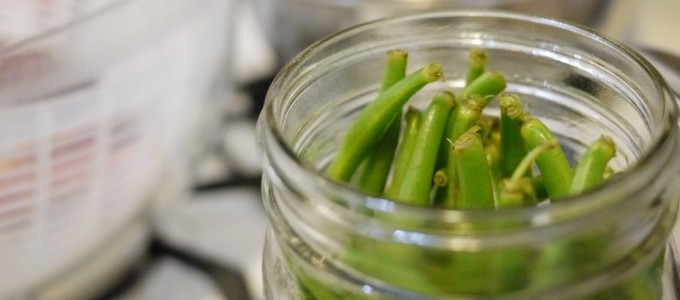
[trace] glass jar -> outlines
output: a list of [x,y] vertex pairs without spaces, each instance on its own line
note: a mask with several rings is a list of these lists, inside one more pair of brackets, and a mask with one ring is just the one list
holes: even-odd
[[[262,189],[264,204],[270,221],[264,255],[264,277],[267,299],[634,299],[679,299],[671,280],[676,264],[668,239],[678,210],[677,152],[678,144],[675,103],[663,79],[649,63],[629,48],[585,28],[550,19],[503,13],[477,12],[442,12],[381,20],[354,27],[314,44],[288,64],[272,83],[259,124],[259,137],[265,160]],[[521,95],[526,111],[539,118],[555,132],[572,164],[588,144],[607,133],[617,144],[617,155],[610,165],[621,172],[592,191],[552,205],[496,211],[461,211],[408,206],[378,197],[370,197],[322,176],[357,112],[375,97],[382,76],[385,51],[398,48],[408,51],[410,71],[432,61],[443,65],[445,80],[427,86],[412,98],[410,104],[421,108],[441,89],[459,90],[464,84],[469,49],[482,46],[490,55],[488,68],[501,71],[508,82],[507,91]],[[499,106],[495,100],[484,112],[496,115]]]

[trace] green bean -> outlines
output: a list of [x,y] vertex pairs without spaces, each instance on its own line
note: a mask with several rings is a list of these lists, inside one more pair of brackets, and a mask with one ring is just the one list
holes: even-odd
[[466,210],[471,209],[494,209],[494,200],[490,172],[481,138],[477,132],[480,128],[475,126],[460,136],[454,143],[452,147],[452,152],[454,156],[453,164],[455,165],[460,188],[460,192],[458,202],[458,208]]
[[477,124],[481,117],[482,111],[488,102],[481,96],[477,94],[470,94],[464,99],[460,103],[454,110],[456,113],[456,117],[449,138],[453,141],[457,140],[462,134]]
[[[342,255],[343,262],[360,272],[370,275],[371,277],[396,286],[413,290],[426,291],[436,291],[442,289],[428,278],[430,269],[434,268],[423,254],[423,250],[412,245],[376,240],[365,237],[356,237],[361,240],[359,244],[352,248],[348,248]],[[364,298],[342,298],[345,299],[366,299]],[[316,298],[319,300],[325,300],[325,298]]]
[[495,202],[497,203],[500,196],[500,181],[502,177],[500,169],[499,160],[500,155],[499,150],[499,145],[492,135],[485,143],[485,152],[490,171],[490,175],[492,180],[492,185]]
[[494,138],[494,135],[498,133],[500,123],[498,122],[498,118],[491,116],[481,115],[479,121],[478,119],[477,125],[481,126],[480,134],[485,145],[490,139]]
[[[568,240],[559,240],[545,246],[541,251],[536,264],[536,268],[532,273],[534,285],[541,287],[553,285],[557,282],[564,282],[578,276],[578,271],[583,265],[576,250],[583,249],[592,249],[592,245],[570,239]],[[551,201],[558,201],[563,197],[568,196],[569,190],[573,176],[573,172],[561,148],[557,146],[546,151],[535,160],[540,171],[543,184]],[[559,144],[551,131],[539,120],[525,114],[522,118],[521,135],[528,149],[534,149],[550,143]],[[596,250],[590,253],[598,253]]]
[[[447,136],[451,140],[455,141],[460,135],[471,127],[471,122],[475,123],[480,119],[482,110],[493,98],[504,90],[506,86],[505,80],[502,74],[494,71],[490,71],[484,73],[464,88],[461,94],[457,98],[458,106],[451,112],[454,116],[449,117]],[[471,116],[465,116],[468,114],[474,114]],[[469,119],[473,116],[474,120]]]
[[[474,126],[480,118],[483,109],[487,102],[482,96],[475,94],[470,94],[454,108],[455,116],[454,114],[455,121],[449,131],[451,135],[447,136],[450,141],[454,142],[465,132]],[[456,198],[458,195],[458,189],[459,183],[456,175],[457,171],[455,165],[448,163],[445,167],[449,182],[446,188],[437,195],[438,199],[436,202],[446,207],[452,208],[456,206]],[[453,161],[455,156],[453,151],[448,151],[448,156],[447,161]]]
[[474,48],[469,51],[469,56],[470,64],[468,72],[466,76],[466,85],[470,84],[470,83],[476,79],[482,74],[484,73],[488,58],[486,51],[480,48]]
[[[573,172],[561,147],[556,147],[547,151],[535,160],[541,174],[549,197],[554,201],[569,195],[569,191],[573,176]],[[552,133],[541,121],[526,114],[522,118],[521,134],[524,142],[528,149],[533,149],[547,143],[557,143],[557,140]]]
[[[519,207],[534,203],[535,195],[530,177],[524,176],[536,158],[548,149],[555,146],[555,144],[544,144],[528,153],[523,159],[515,170],[510,178],[501,180],[499,184],[500,188],[497,204],[498,209],[505,209],[513,207]],[[490,259],[494,261],[496,266],[494,273],[498,278],[498,282],[501,291],[511,291],[518,290],[526,286],[529,282],[529,267],[531,260],[531,254],[521,247],[508,247],[490,254]],[[506,226],[525,226],[512,222],[497,225],[501,230]]]
[[499,206],[500,209],[524,207],[536,204],[536,193],[530,179],[525,177],[522,177],[510,185],[506,180],[501,181],[500,187]]
[[[447,137],[454,141],[464,132],[472,126],[470,122],[474,124],[480,119],[482,109],[497,95],[505,89],[506,83],[502,74],[494,71],[490,71],[484,73],[471,83],[466,86],[457,98],[457,106],[451,112],[452,116],[449,117],[447,128]],[[471,113],[470,110],[474,110],[474,120],[470,120],[465,116],[461,117],[461,114],[464,115]],[[445,154],[450,151],[444,151]]]
[[436,171],[433,179],[435,188],[433,192],[432,206],[439,207],[443,206],[446,199],[446,191],[448,186],[451,182],[448,177],[446,168],[441,168]]
[[401,80],[390,88],[379,94],[377,98],[363,109],[348,131],[335,158],[329,167],[327,173],[328,177],[332,179],[345,182],[349,180],[360,163],[377,143],[379,139],[386,131],[390,124],[400,112],[404,104],[418,91],[426,85],[442,78],[442,69],[440,65],[432,63],[418,70]]
[[559,146],[556,140],[549,140],[539,145],[531,150],[520,162],[510,177],[509,182],[516,182],[520,180],[527,171],[531,168],[532,164],[540,158],[544,153]]
[[386,69],[383,78],[381,86],[381,92],[383,92],[391,87],[406,76],[406,71],[408,56],[408,52],[401,50],[392,50],[387,52],[387,56]]
[[447,162],[449,156],[450,148],[451,144],[449,143],[450,137],[452,133],[453,128],[456,122],[456,118],[458,113],[457,110],[459,110],[461,102],[457,101],[456,105],[452,111],[450,112],[448,117],[444,135],[445,138],[440,141],[439,146],[439,151],[437,157],[437,163],[436,165],[438,169],[446,168]]
[[441,169],[436,171],[433,177],[433,184],[434,186],[439,188],[444,187],[448,184],[448,178],[446,174],[445,170]]
[[[369,195],[380,196],[383,192],[390,170],[397,146],[399,138],[401,123],[401,113],[399,113],[391,123],[387,131],[380,140],[374,151],[363,161],[354,179],[358,188]],[[388,89],[397,82],[405,77],[408,53],[401,50],[392,50],[387,53],[387,60],[381,88],[381,93]]]
[[352,180],[356,183],[357,188],[368,195],[379,196],[382,194],[389,175],[399,138],[399,127],[397,126],[395,131],[395,125],[400,125],[400,119],[394,119],[390,127],[371,154],[362,162],[356,174]]
[[496,71],[487,71],[482,74],[473,81],[466,85],[459,95],[458,99],[463,99],[469,95],[474,94],[479,95],[487,101],[487,103],[506,88],[507,84],[503,75]]
[[448,116],[455,103],[455,96],[449,92],[443,92],[436,95],[429,106],[422,119],[416,144],[410,159],[409,167],[402,182],[396,199],[411,204],[425,206],[429,204],[432,178],[434,174],[439,142],[442,138],[447,121]]
[[[478,95],[483,101],[479,102],[482,108],[488,104],[493,98],[505,89],[507,85],[504,76],[498,72],[494,71],[487,71],[470,83],[465,86],[461,93],[457,98],[457,106],[451,112],[448,123],[445,136],[453,141],[463,132],[466,130],[453,134],[452,130],[456,122],[459,108],[468,96],[473,95]],[[449,154],[449,145],[446,140],[442,140],[438,157],[437,168],[446,167]]]
[[[519,118],[523,113],[522,105],[518,96],[514,94],[506,94],[502,93],[500,96],[500,108],[501,112],[500,117],[500,166],[503,177],[511,177],[514,171],[528,152],[522,138],[520,130],[521,126],[521,122]],[[528,169],[526,174],[531,175],[531,169]]]
[[396,199],[402,182],[410,163],[411,156],[415,147],[422,117],[422,113],[414,107],[409,106],[405,115],[405,126],[402,137],[402,140],[397,150],[393,165],[393,172],[391,180],[386,188],[385,195],[387,198]]
[[535,161],[542,155],[549,150],[559,146],[555,141],[549,141],[538,146],[530,151],[520,162],[510,178],[501,181],[501,190],[499,200],[499,208],[506,208],[527,206],[536,204],[536,193],[533,188],[532,179],[525,176],[525,175]]
[[[505,249],[500,250],[464,251],[451,252],[447,262],[450,267],[449,284],[455,292],[469,294],[492,294],[515,289],[515,279],[522,276],[516,272],[517,252]],[[489,159],[494,160],[493,150],[487,152],[482,143],[479,126],[474,126],[468,131],[462,134],[452,147],[452,152],[456,152],[450,164],[458,168],[460,192],[456,209],[493,209],[495,205],[492,176],[493,172],[488,163]],[[473,225],[473,226],[488,229],[489,224]],[[498,148],[493,144],[486,144],[487,148]]]
[[575,195],[580,194],[600,184],[604,181],[608,162],[615,156],[616,152],[615,146],[613,140],[606,136],[602,136],[602,137],[590,145],[582,156],[574,172],[574,177],[569,192],[570,195]]

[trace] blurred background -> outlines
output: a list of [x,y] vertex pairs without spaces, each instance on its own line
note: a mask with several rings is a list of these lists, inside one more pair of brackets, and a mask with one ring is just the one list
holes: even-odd
[[0,300],[47,299],[165,299],[230,300],[263,299],[260,260],[266,220],[260,201],[260,160],[254,128],[269,85],[280,67],[314,41],[348,26],[386,16],[445,9],[506,10],[560,18],[588,26],[635,47],[656,65],[676,91],[680,91],[680,40],[677,36],[679,0],[636,1],[632,0],[245,0],[0,0]]

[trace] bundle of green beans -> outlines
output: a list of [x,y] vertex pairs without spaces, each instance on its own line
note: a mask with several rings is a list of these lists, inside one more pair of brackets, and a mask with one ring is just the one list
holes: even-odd
[[[442,78],[442,67],[435,63],[426,65],[410,74],[406,74],[408,53],[396,49],[388,52],[382,85],[377,97],[362,110],[350,128],[334,159],[326,171],[328,177],[354,187],[371,196],[380,196],[409,205],[462,210],[495,210],[534,206],[541,202],[557,202],[582,193],[599,185],[612,173],[607,164],[616,154],[614,142],[605,136],[589,145],[573,169],[555,136],[543,122],[523,111],[519,95],[505,93],[506,83],[504,76],[498,72],[486,70],[487,54],[483,49],[472,49],[465,87],[455,97],[453,91],[441,91],[433,97],[425,112],[407,105],[412,96],[427,85]],[[606,233],[596,231],[590,235],[562,241],[540,249],[510,248],[473,251],[448,251],[357,236],[339,258],[342,263],[372,277],[397,287],[426,295],[503,295],[514,291],[539,289],[579,278],[589,272],[583,265],[598,266],[587,262],[601,254],[608,241]],[[613,291],[600,295],[596,299],[657,299],[655,280],[649,280],[648,271]],[[371,299],[361,295],[349,295],[317,282],[301,270],[296,270],[304,299]],[[492,117],[483,115],[483,108],[496,99],[500,102],[500,116]]]
[[[475,48],[470,51],[470,64],[464,88],[457,97],[450,91],[442,91],[435,96],[424,113],[409,105],[402,123],[402,110],[411,97],[426,85],[442,78],[442,67],[437,64],[429,64],[407,76],[406,71],[408,53],[400,50],[389,51],[381,90],[376,100],[367,105],[352,125],[327,173],[330,178],[349,183],[366,193],[375,196],[382,196],[405,204],[461,209],[495,209],[534,205],[547,196],[552,202],[581,193],[601,183],[608,173],[607,163],[615,154],[615,145],[606,135],[588,147],[577,167],[573,170],[553,133],[538,119],[524,112],[518,95],[504,93],[506,82],[503,75],[494,71],[486,71],[487,55],[483,49]],[[482,111],[495,98],[500,98],[501,115],[495,119],[483,116]],[[534,161],[540,171],[540,177],[532,177],[531,167]]]

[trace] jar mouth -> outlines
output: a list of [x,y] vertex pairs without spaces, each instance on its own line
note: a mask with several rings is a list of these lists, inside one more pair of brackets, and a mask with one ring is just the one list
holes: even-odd
[[[463,0],[462,3],[467,4],[476,4],[481,6],[488,5],[511,4],[527,2],[532,0],[500,0],[502,1],[494,0],[485,0],[481,1],[473,0]],[[310,0],[291,0],[296,2],[325,3],[334,3],[340,6],[350,6],[352,3],[344,3],[343,1],[331,0],[320,1]],[[357,1],[360,2],[385,3],[408,3],[413,1],[411,0],[373,0],[365,1],[367,0]],[[435,3],[439,3],[446,2],[449,0],[431,0],[428,2]]]
[[[288,0],[291,2],[295,2],[315,4],[342,6],[346,6],[350,7],[355,6],[361,6],[364,2],[373,3],[406,4],[413,4],[413,0],[365,0],[349,2],[334,0],[325,0],[321,1],[315,0]],[[464,0],[459,2],[463,5],[473,5],[479,7],[492,6],[490,7],[497,6],[519,4],[528,3],[533,0]],[[444,0],[430,0],[425,2],[436,4],[451,2],[455,2],[456,1]]]
[[[340,203],[332,204],[337,213],[360,214],[358,208],[398,215],[399,219],[438,220],[443,223],[458,223],[471,221],[498,220],[505,221],[527,219],[537,220],[538,226],[565,222],[590,215],[595,219],[606,213],[613,213],[602,208],[626,204],[621,201],[633,201],[635,195],[648,186],[650,182],[635,179],[643,176],[654,179],[669,162],[658,158],[669,157],[669,153],[675,149],[677,130],[677,108],[670,89],[659,73],[645,58],[629,47],[582,26],[549,18],[504,12],[476,11],[450,11],[386,18],[352,27],[320,40],[299,54],[283,68],[274,80],[267,95],[266,103],[259,123],[260,141],[265,144],[264,151],[270,156],[275,152],[281,155],[282,164],[276,164],[266,172],[281,172],[280,167],[285,167],[287,172],[293,172],[319,195],[332,195],[337,199],[342,199]],[[403,22],[421,20],[430,18],[482,18],[509,19],[515,21],[553,27],[603,45],[633,61],[655,84],[652,97],[659,99],[663,114],[659,122],[660,126],[640,157],[624,171],[593,190],[550,205],[501,210],[490,210],[468,211],[449,209],[413,206],[399,203],[385,198],[368,196],[343,184],[329,179],[319,170],[304,163],[284,136],[276,111],[275,102],[277,98],[286,96],[281,92],[287,82],[310,71],[313,67],[300,69],[302,64],[327,47],[362,32]],[[540,220],[546,220],[544,225]]]

